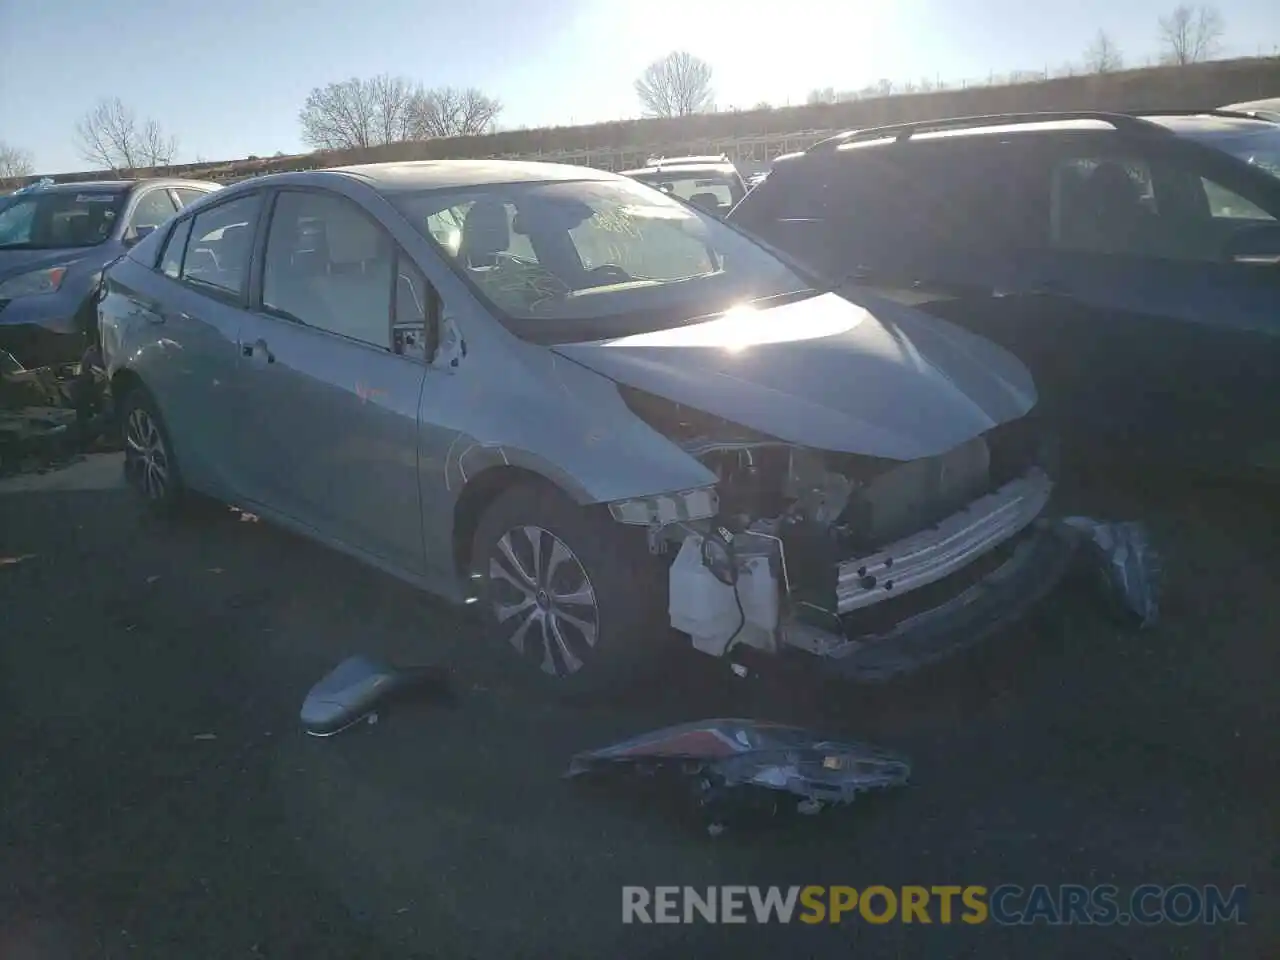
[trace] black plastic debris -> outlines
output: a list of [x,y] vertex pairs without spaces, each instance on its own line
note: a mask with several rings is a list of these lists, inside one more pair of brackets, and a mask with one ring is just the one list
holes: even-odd
[[828,738],[807,729],[746,719],[712,719],[677,725],[647,733],[601,749],[577,754],[572,758],[566,777],[608,781],[631,778],[678,784],[690,790],[694,806],[713,836],[723,831],[727,825],[756,815],[815,814],[826,807],[849,804],[862,793],[906,784],[911,768],[907,758],[875,746]]
[[0,350],[0,474],[28,470],[40,471],[75,458],[104,436],[111,424],[104,386],[105,373],[96,362],[96,350],[87,352],[84,362],[26,369],[9,353]]
[[446,700],[450,692],[447,670],[434,666],[397,668],[357,655],[345,660],[312,687],[303,703],[300,718],[306,732],[315,736],[330,736],[361,722],[377,723],[379,710],[394,701],[413,695],[429,695]]
[[1100,586],[1109,605],[1122,619],[1142,629],[1152,626],[1158,620],[1162,567],[1159,555],[1151,543],[1144,526],[1138,522],[1104,522],[1085,517],[1076,516],[1064,519],[1063,524],[1081,535],[1091,556]]

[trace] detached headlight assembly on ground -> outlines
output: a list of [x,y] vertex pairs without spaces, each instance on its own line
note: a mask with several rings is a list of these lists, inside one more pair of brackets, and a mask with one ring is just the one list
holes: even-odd
[[9,279],[0,284],[0,299],[8,300],[20,297],[43,295],[55,293],[59,288],[67,272],[65,267],[60,266],[32,271]]

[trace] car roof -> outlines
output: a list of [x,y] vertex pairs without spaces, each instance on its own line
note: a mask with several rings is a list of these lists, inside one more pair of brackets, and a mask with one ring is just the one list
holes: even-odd
[[1233,111],[1247,113],[1260,112],[1275,116],[1280,116],[1280,97],[1275,97],[1235,103],[1220,108],[1225,111]]
[[1112,132],[1145,136],[1184,136],[1192,139],[1273,129],[1274,124],[1266,120],[1224,110],[1170,110],[1127,113],[1094,111],[1047,112],[974,116],[912,121],[847,131],[819,141],[802,153],[786,155],[775,160],[773,167],[791,167],[796,160],[824,155],[829,156],[853,150],[899,143],[1012,134],[1035,135],[1093,132]]
[[1140,115],[1144,119],[1158,124],[1179,135],[1246,133],[1262,130],[1274,129],[1274,124],[1269,121],[1241,116],[1225,116],[1221,114],[1204,113],[1204,114],[1167,115],[1152,114]]
[[360,179],[382,193],[414,192],[431,189],[460,189],[516,182],[531,182],[616,179],[616,175],[589,167],[543,162],[500,160],[438,160],[355,165],[308,172],[307,178],[317,175],[336,174]]
[[74,192],[83,191],[106,192],[126,192],[137,186],[155,184],[174,186],[191,186],[198,187],[219,186],[211,181],[205,181],[174,178],[132,178],[128,179],[68,182],[57,182],[41,187],[38,192]]
[[682,161],[674,163],[665,163],[624,171],[620,175],[632,177],[643,175],[718,173],[728,174],[737,172],[736,166],[732,162],[718,161]]

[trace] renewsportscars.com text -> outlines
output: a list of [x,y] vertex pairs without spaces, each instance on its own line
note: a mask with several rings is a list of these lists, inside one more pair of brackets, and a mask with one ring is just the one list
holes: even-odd
[[622,887],[622,923],[829,924],[846,922],[923,924],[1078,925],[1124,925],[1244,923],[1248,888],[1238,885],[1227,890],[1214,886],[1143,884],[1125,892],[1113,885],[1037,885],[1029,887],[1008,884],[992,887],[976,885],[889,886],[726,886],[701,888],[676,886]]

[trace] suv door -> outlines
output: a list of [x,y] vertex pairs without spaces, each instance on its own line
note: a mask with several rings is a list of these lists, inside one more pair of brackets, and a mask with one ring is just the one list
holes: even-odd
[[252,499],[324,540],[336,541],[378,563],[420,575],[424,561],[418,477],[418,410],[427,370],[423,348],[429,323],[434,323],[433,296],[422,275],[390,235],[358,202],[331,190],[283,188],[276,192],[260,256],[260,281],[240,339],[247,409],[243,439],[252,473]]
[[1070,349],[1072,382],[1055,382],[1064,413],[1085,414],[1075,422],[1124,452],[1169,457],[1214,469],[1280,466],[1280,414],[1273,400],[1280,377],[1280,270],[1273,264],[1234,262],[1225,253],[1227,241],[1241,226],[1280,225],[1280,189],[1263,174],[1253,174],[1234,161],[1172,137],[1135,140],[1113,135],[1088,141],[1054,143],[1046,158],[1051,212],[1049,230],[1037,247],[1026,252],[1026,283],[1047,294],[1040,311],[1060,348]]

